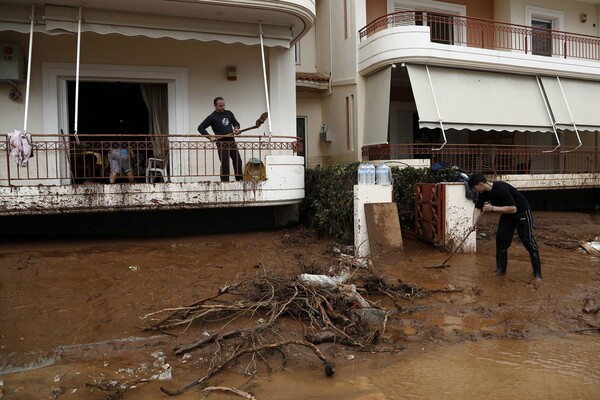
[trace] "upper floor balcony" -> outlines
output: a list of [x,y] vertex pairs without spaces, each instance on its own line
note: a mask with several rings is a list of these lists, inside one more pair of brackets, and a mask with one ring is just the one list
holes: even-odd
[[403,11],[385,15],[376,19],[359,31],[360,41],[358,53],[359,71],[364,77],[392,63],[404,62],[476,69],[484,69],[517,73],[536,73],[578,78],[591,78],[600,76],[600,38],[598,37],[464,16],[429,13],[421,11]]
[[228,43],[260,44],[260,34],[266,45],[288,47],[304,35],[314,25],[316,18],[315,0],[221,0],[201,1],[179,0],[121,0],[117,1],[95,0],[60,0],[49,2],[45,0],[3,0],[0,5],[0,24],[6,29],[28,34],[32,5],[35,11],[35,30],[42,33],[57,34],[77,31],[78,13],[82,20],[82,31],[103,34],[117,34],[127,36],[146,36],[152,38],[168,37],[180,40],[216,41]]
[[422,166],[427,167],[437,162],[442,162],[449,166],[457,166],[468,173],[483,173],[492,179],[505,181],[522,190],[588,189],[600,187],[600,148],[596,147],[579,148],[575,151],[569,150],[558,151],[552,146],[528,145],[474,144],[448,144],[440,149],[438,143],[414,143],[412,144],[386,144],[365,146],[362,150],[363,160],[403,165]]
[[[199,135],[129,136],[110,135],[109,140],[94,140],[89,137],[77,138],[73,135],[33,134],[31,139],[33,150],[24,167],[16,163],[8,140],[0,142],[0,202],[0,215],[10,215],[135,210],[157,210],[226,207],[281,206],[298,204],[304,197],[304,159],[297,154],[303,145],[294,137],[260,135],[237,137],[235,142],[228,142],[227,147],[239,150],[242,165],[231,165],[231,182],[222,182],[217,144]],[[121,174],[111,184],[111,149],[128,148],[132,151],[131,165],[118,165]],[[236,169],[240,174],[234,179]],[[125,174],[129,168],[132,174]]]

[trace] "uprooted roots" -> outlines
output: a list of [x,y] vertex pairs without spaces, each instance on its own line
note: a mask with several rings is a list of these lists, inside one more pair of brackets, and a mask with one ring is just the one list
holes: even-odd
[[[219,289],[217,293],[187,306],[160,310],[146,315],[142,319],[150,324],[144,330],[168,331],[177,328],[184,330],[193,323],[202,323],[205,336],[199,340],[177,347],[174,354],[181,355],[198,349],[210,349],[211,357],[206,375],[178,391],[160,390],[169,395],[177,395],[198,386],[205,386],[208,379],[225,368],[244,355],[250,355],[251,359],[245,372],[254,374],[258,360],[266,363],[268,357],[278,355],[285,364],[286,356],[283,349],[288,346],[299,346],[309,350],[323,363],[325,372],[329,376],[334,375],[335,363],[323,355],[316,345],[325,342],[333,342],[362,348],[376,344],[385,330],[390,314],[399,310],[398,300],[411,299],[421,293],[418,288],[401,282],[394,284],[386,283],[384,279],[370,275],[366,278],[358,279],[355,273],[352,285],[318,279],[323,275],[314,275],[312,280],[302,275],[298,277],[277,277],[264,271],[261,275]],[[283,316],[299,321],[303,331],[303,339],[283,339],[280,330]],[[390,297],[397,308],[388,311],[378,307],[376,303],[364,298],[361,294],[376,293]],[[399,349],[392,346],[385,350],[392,351]]]

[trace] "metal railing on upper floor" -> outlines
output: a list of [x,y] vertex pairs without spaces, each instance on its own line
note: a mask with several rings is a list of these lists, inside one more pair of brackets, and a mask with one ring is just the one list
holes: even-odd
[[592,60],[600,60],[600,37],[516,24],[465,16],[453,15],[414,10],[391,13],[378,18],[358,31],[361,41],[377,32],[390,28],[415,25],[430,26],[430,41],[437,43],[497,50],[514,51],[535,55]]
[[[211,142],[203,135],[104,135],[105,140],[96,140],[91,136],[79,136],[77,141],[74,135],[32,134],[33,150],[25,167],[19,167],[11,153],[10,140],[0,141],[0,162],[5,165],[0,168],[0,186],[17,185],[62,185],[96,183],[110,183],[111,160],[113,164],[113,170],[118,169],[117,182],[164,182],[174,180],[180,181],[219,180],[221,174],[219,156],[219,152],[237,149],[240,155],[241,165],[234,161],[230,168],[231,179],[234,180],[235,171],[247,173],[249,167],[256,180],[263,179],[265,156],[274,154],[293,155],[301,151],[303,145],[297,137],[250,135],[236,136],[235,141],[228,141]],[[128,165],[123,165],[125,158],[111,157],[111,149],[128,149],[130,155]]]
[[480,172],[486,174],[502,175],[507,174],[559,174],[600,173],[600,148],[592,147],[582,147],[574,152],[551,151],[555,147],[549,146],[462,144],[447,144],[440,150],[431,150],[440,146],[436,143],[417,143],[411,144],[372,145],[363,147],[362,156],[364,161],[385,160],[428,159],[432,165],[436,162],[443,162],[451,166],[457,166],[469,173]]

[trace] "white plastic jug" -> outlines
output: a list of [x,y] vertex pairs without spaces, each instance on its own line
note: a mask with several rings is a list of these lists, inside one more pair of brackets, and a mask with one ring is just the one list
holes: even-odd
[[364,164],[360,163],[358,167],[358,185],[366,185],[367,183],[367,175],[366,164]]
[[381,185],[392,185],[392,181],[391,170],[389,166],[385,164],[378,164],[376,168],[376,184]]
[[371,164],[366,164],[366,184],[369,185],[375,185],[376,183],[376,170],[375,165]]
[[375,165],[368,163],[360,163],[358,169],[358,185],[376,185],[376,169]]

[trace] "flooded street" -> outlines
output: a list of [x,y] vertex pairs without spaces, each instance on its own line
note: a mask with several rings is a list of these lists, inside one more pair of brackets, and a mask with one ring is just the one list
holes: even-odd
[[543,399],[596,399],[600,394],[600,342],[595,337],[574,335],[565,337],[547,337],[528,340],[501,340],[473,342],[422,350],[422,354],[416,354],[409,357],[402,356],[386,360],[385,367],[380,360],[351,363],[340,370],[333,381],[323,377],[278,373],[270,379],[269,386],[289,389],[284,392],[258,389],[254,392],[259,398],[271,398],[292,400],[341,398],[348,399],[466,399],[475,398],[512,399],[516,398]]
[[[286,358],[257,362],[257,375],[246,374],[249,360],[241,359],[210,379],[210,386],[233,387],[253,394],[257,399],[418,399],[515,398],[600,399],[600,260],[583,251],[577,243],[600,236],[600,214],[594,213],[539,212],[534,214],[544,277],[540,284],[532,280],[528,255],[516,238],[509,252],[509,268],[506,276],[494,276],[495,219],[483,220],[478,231],[477,254],[456,254],[450,268],[436,269],[423,268],[440,262],[448,255],[408,236],[404,240],[407,261],[374,272],[424,289],[427,294],[400,301],[396,306],[384,296],[371,298],[390,314],[377,344],[361,348],[334,342],[318,345],[323,354],[337,363],[334,377],[326,377],[318,359],[293,346],[285,349]],[[157,238],[52,239],[33,241],[8,241],[0,244],[0,391],[3,399],[145,399],[168,398],[159,388],[177,390],[204,376],[213,349],[197,350],[183,357],[173,354],[174,347],[201,339],[208,328],[198,323],[170,332],[142,331],[142,317],[158,310],[190,304],[213,294],[222,287],[256,275],[261,271],[292,276],[308,268],[340,263],[339,253],[331,252],[336,245],[302,229]],[[235,399],[231,393],[202,392],[197,388],[178,396],[182,399]],[[302,339],[291,319],[280,327],[281,339]],[[105,389],[113,383],[130,385],[119,396]],[[157,377],[168,370],[164,380]]]

